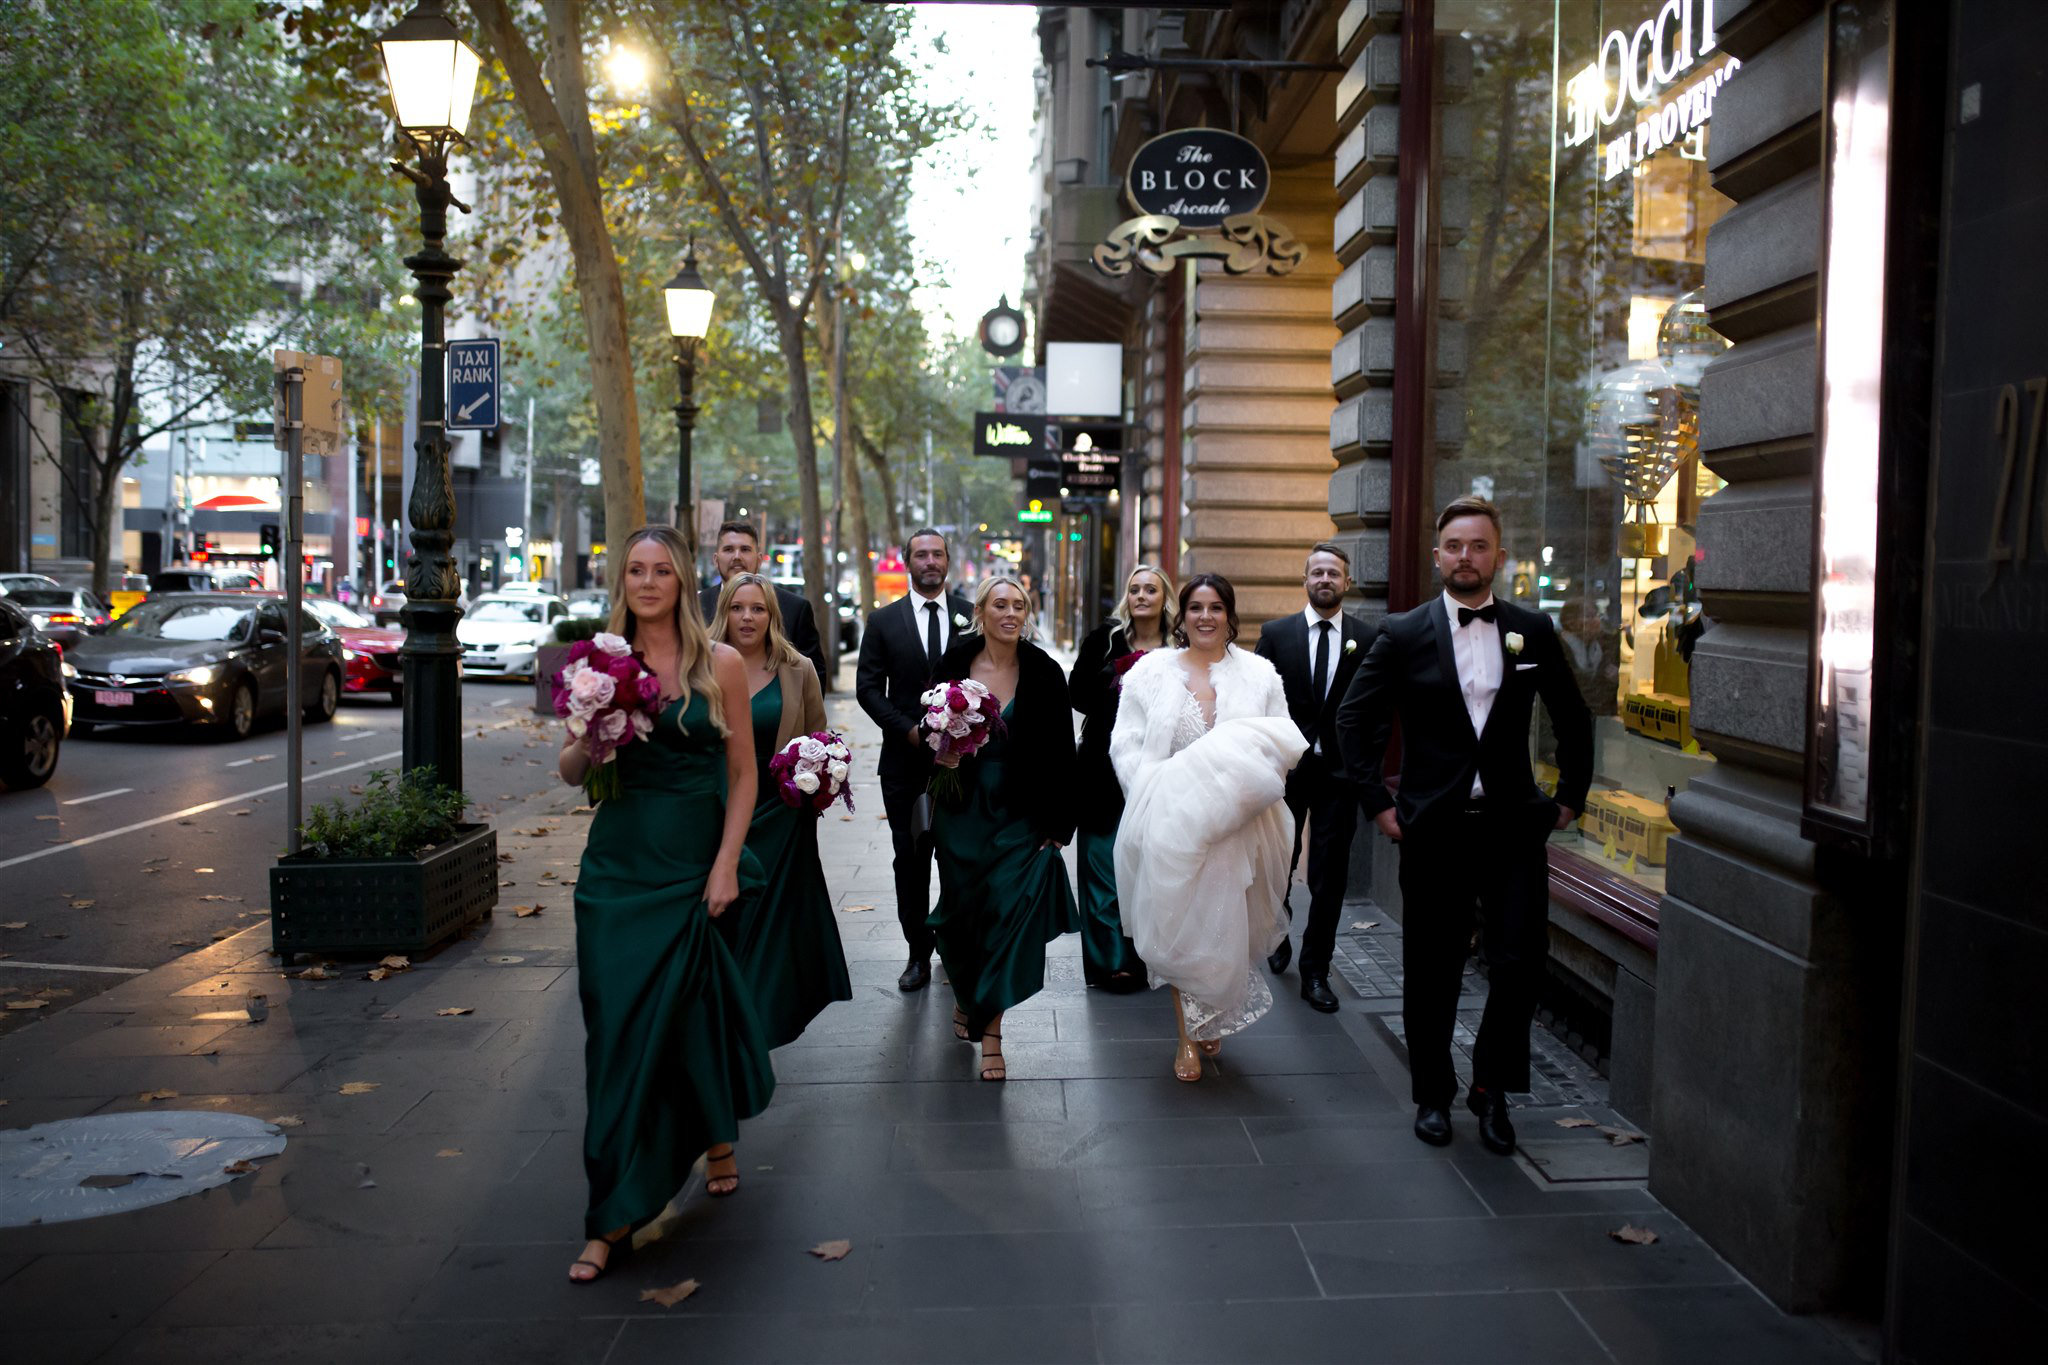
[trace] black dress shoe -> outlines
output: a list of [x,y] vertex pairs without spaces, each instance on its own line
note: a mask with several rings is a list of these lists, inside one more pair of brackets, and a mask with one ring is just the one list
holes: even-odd
[[1499,1155],[1512,1155],[1516,1144],[1516,1135],[1508,1115],[1508,1107],[1505,1095],[1496,1092],[1475,1088],[1468,1093],[1467,1106],[1478,1118],[1481,1141],[1487,1150]]
[[1447,1108],[1442,1106],[1423,1105],[1418,1107],[1414,1128],[1415,1135],[1429,1145],[1441,1147],[1451,1144],[1453,1134]]
[[929,985],[931,978],[930,963],[928,957],[911,960],[899,977],[897,983],[899,990],[909,992],[923,989]]
[[1309,974],[1304,973],[1300,995],[1318,1012],[1333,1013],[1339,1011],[1339,1002],[1329,986],[1326,975],[1321,973]]
[[1284,973],[1291,961],[1293,951],[1291,939],[1283,938],[1282,943],[1267,957],[1267,963],[1271,972],[1276,975]]

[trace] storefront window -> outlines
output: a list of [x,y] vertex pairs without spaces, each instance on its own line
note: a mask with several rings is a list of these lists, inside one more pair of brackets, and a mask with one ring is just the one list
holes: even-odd
[[[1712,0],[1436,0],[1444,117],[1437,140],[1437,267],[1452,286],[1436,320],[1440,356],[1462,356],[1459,372],[1437,374],[1454,401],[1439,406],[1432,506],[1475,490],[1501,505],[1509,559],[1496,590],[1553,618],[1596,727],[1595,775],[1585,817],[1555,843],[1653,894],[1662,891],[1670,798],[1711,763],[1691,734],[1690,650],[1704,626],[1694,574],[1698,509],[1722,484],[1697,457],[1700,375],[1725,344],[1707,323],[1703,303],[1706,231],[1729,205],[1710,185],[1706,162],[1714,107],[1739,64],[1715,44]],[[1530,739],[1541,779],[1554,780],[1555,739],[1541,716]],[[1463,410],[1455,430],[1441,414]]]

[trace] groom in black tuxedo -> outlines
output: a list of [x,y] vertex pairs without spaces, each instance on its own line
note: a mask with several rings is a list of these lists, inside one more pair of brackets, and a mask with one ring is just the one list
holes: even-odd
[[[1350,851],[1357,827],[1357,795],[1343,767],[1336,736],[1337,710],[1370,637],[1365,627],[1340,608],[1351,585],[1349,558],[1336,544],[1316,544],[1307,555],[1303,582],[1308,603],[1303,611],[1264,623],[1255,652],[1274,664],[1281,677],[1289,712],[1310,746],[1287,779],[1286,802],[1294,818],[1295,830],[1288,896],[1307,830],[1310,905],[1300,953],[1301,996],[1314,1008],[1328,1014],[1340,1006],[1327,981],[1346,887]],[[1284,939],[1267,961],[1275,975],[1286,970],[1292,941]],[[1291,921],[1292,903],[1283,901]]]
[[971,618],[971,603],[946,589],[949,561],[947,542],[940,532],[926,527],[912,533],[905,552],[912,591],[868,616],[858,655],[856,701],[883,732],[879,770],[885,809],[892,836],[898,917],[909,948],[909,961],[898,981],[899,990],[914,991],[929,985],[934,936],[927,925],[933,847],[912,839],[912,808],[929,783],[933,765],[919,729],[924,708],[920,699],[940,658]]
[[[1505,1097],[1529,1089],[1529,1033],[1547,957],[1548,867],[1543,845],[1552,832],[1567,828],[1583,810],[1592,772],[1592,720],[1548,616],[1492,597],[1491,584],[1502,557],[1499,511],[1483,498],[1455,500],[1439,514],[1434,556],[1444,593],[1382,622],[1338,709],[1337,732],[1347,770],[1357,781],[1361,802],[1384,834],[1401,844],[1400,882],[1404,903],[1404,1016],[1419,1139],[1440,1147],[1453,1138],[1448,1110],[1458,1088],[1450,1052],[1461,979],[1476,917],[1490,987],[1473,1054],[1473,1083],[1467,1099],[1488,1150],[1509,1155],[1516,1143]],[[1560,776],[1554,800],[1534,782],[1529,756],[1532,710],[1539,695],[1555,732]],[[1396,716],[1403,732],[1398,793],[1389,793],[1381,769]]]

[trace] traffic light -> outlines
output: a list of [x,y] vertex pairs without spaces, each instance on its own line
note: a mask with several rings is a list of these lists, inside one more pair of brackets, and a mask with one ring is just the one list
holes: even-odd
[[261,542],[261,555],[266,558],[273,558],[278,555],[281,544],[280,526],[276,523],[264,523],[259,526],[259,534]]

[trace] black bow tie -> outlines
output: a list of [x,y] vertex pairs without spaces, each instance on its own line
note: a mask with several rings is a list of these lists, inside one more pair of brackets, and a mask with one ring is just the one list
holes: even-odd
[[1497,618],[1497,602],[1490,602],[1484,606],[1476,609],[1463,607],[1458,607],[1458,624],[1462,627],[1470,624],[1475,618],[1492,624]]

